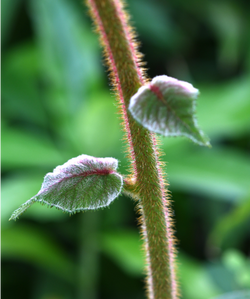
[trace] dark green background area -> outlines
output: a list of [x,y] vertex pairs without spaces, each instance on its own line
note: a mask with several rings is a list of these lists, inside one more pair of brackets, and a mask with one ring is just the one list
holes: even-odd
[[[69,299],[73,298],[90,299],[136,299],[145,298],[144,291],[143,258],[137,220],[136,205],[131,199],[121,196],[108,208],[93,212],[80,213],[70,217],[60,211],[35,204],[16,222],[8,222],[11,213],[20,205],[38,192],[45,174],[74,156],[85,154],[100,157],[113,157],[119,160],[119,172],[126,173],[127,165],[114,95],[110,90],[100,48],[85,6],[79,0],[2,0],[2,237],[2,298],[49,299]],[[184,138],[162,138],[162,146],[173,204],[175,227],[178,240],[178,273],[183,299],[249,298],[250,280],[250,123],[250,1],[144,0],[130,1],[127,5],[136,28],[150,77],[165,74],[192,83],[201,93],[197,106],[198,123],[211,139],[212,149],[197,146]]]

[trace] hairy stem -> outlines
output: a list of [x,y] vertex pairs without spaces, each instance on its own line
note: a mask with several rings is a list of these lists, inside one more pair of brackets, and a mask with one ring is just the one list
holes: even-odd
[[147,261],[147,288],[148,298],[153,299],[173,299],[177,298],[177,289],[174,264],[174,240],[172,230],[171,215],[166,187],[167,185],[162,172],[162,164],[159,160],[159,155],[157,147],[156,137],[146,129],[139,125],[132,117],[128,111],[128,107],[130,99],[137,91],[139,87],[146,83],[146,79],[140,61],[141,56],[137,51],[137,46],[134,40],[133,30],[128,26],[128,17],[125,13],[122,4],[119,0],[87,0],[91,14],[101,38],[101,42],[104,48],[106,60],[111,74],[112,83],[116,90],[118,95],[120,106],[120,110],[123,120],[124,129],[126,133],[126,139],[128,146],[128,156],[131,162],[131,172],[130,177],[133,182],[135,198],[139,198],[138,203],[139,211],[141,215],[140,220],[142,232],[144,238]]

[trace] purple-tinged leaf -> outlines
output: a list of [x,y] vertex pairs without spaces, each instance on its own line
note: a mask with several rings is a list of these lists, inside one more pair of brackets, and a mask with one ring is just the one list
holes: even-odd
[[165,136],[186,136],[196,143],[203,145],[209,146],[210,144],[204,134],[198,127],[195,115],[195,102],[200,92],[189,83],[182,81],[163,75],[154,78],[150,84],[141,87],[135,95],[131,98],[129,108],[130,111],[133,116],[139,123],[152,132],[159,133]]
[[123,183],[123,179],[121,175],[116,172],[118,165],[118,161],[113,158],[97,158],[86,155],[82,155],[71,159],[63,165],[56,167],[52,173],[48,173],[45,177],[40,191],[33,197],[17,209],[12,215],[10,220],[15,219],[35,202],[39,202],[44,203],[52,207],[53,206],[67,212],[72,213],[83,210],[96,209],[107,206],[120,194]]

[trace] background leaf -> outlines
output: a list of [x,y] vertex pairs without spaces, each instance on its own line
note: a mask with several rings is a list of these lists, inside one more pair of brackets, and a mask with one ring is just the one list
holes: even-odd
[[104,253],[105,253],[120,266],[123,270],[131,275],[142,276],[144,269],[144,263],[142,249],[142,243],[139,239],[138,232],[131,230],[126,230],[128,231],[110,232],[103,233],[102,238],[101,246]]
[[210,246],[219,247],[225,247],[225,243],[233,244],[236,240],[243,239],[245,235],[249,235],[250,219],[249,217],[250,213],[250,197],[249,195],[241,200],[241,204],[238,205],[220,219],[214,228],[211,232],[208,241]]
[[13,20],[17,11],[18,7],[20,4],[21,0],[14,0],[10,3],[11,2],[7,0],[3,0],[1,3],[1,30],[2,36],[1,34],[1,39],[4,45],[4,43],[8,38],[10,34],[11,29],[13,22]]
[[248,299],[250,296],[250,291],[248,290],[241,290],[243,291],[239,291],[227,293],[224,294],[213,298],[214,299]]
[[[35,265],[41,268],[49,269],[52,273],[62,278],[67,282],[74,283],[74,279],[76,268],[73,262],[67,256],[59,245],[54,242],[43,232],[38,231],[38,230],[26,225],[17,226],[2,230],[1,238],[2,244],[1,249],[3,259],[9,259],[22,260]],[[44,255],[44,252],[49,252],[49,254]]]
[[63,160],[64,154],[58,150],[47,136],[43,136],[38,134],[34,134],[26,133],[24,131],[16,129],[14,130],[3,125],[2,132],[2,165],[3,169],[7,170],[15,168],[29,167],[34,166],[38,167],[41,166],[53,166],[62,163],[64,159]]
[[250,163],[248,155],[236,150],[217,147],[212,150],[208,149],[201,151],[197,151],[193,145],[185,145],[184,141],[172,140],[163,140],[163,146],[168,157],[169,163],[167,169],[170,183],[174,189],[185,190],[192,191],[195,185],[195,191],[205,193],[210,196],[230,201],[237,201],[248,194],[250,173]]

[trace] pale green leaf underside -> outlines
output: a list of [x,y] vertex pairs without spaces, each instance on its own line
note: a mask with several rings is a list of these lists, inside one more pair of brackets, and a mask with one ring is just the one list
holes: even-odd
[[116,172],[118,161],[112,158],[97,158],[85,155],[83,155],[73,158],[64,164],[56,167],[52,173],[48,173],[45,177],[40,191],[33,197],[18,208],[11,216],[10,220],[15,219],[35,202],[40,202],[57,208],[67,212],[72,213],[83,210],[96,209],[107,206],[120,194],[122,188],[123,182],[122,176]]
[[135,119],[146,128],[153,132],[161,134],[165,136],[186,136],[196,143],[208,146],[210,145],[208,140],[198,126],[195,116],[195,101],[199,94],[199,91],[190,84],[167,76],[156,76],[149,85],[141,87],[135,95],[130,100],[129,110]]

